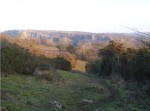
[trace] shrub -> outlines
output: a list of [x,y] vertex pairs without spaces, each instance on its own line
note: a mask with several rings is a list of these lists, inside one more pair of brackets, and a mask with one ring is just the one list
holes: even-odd
[[14,44],[11,44],[5,41],[1,41],[2,48],[1,49],[1,68],[2,72],[11,72],[9,73],[13,72],[26,74],[33,74],[33,73],[38,61],[37,57],[33,55],[26,50]]
[[1,71],[6,74],[11,73],[9,74],[17,73],[22,74],[33,75],[34,72],[37,67],[41,65],[45,65],[42,67],[49,67],[51,65],[57,69],[66,70],[71,70],[71,66],[70,62],[63,58],[55,58],[53,59],[47,58],[44,56],[37,56],[30,53],[29,51],[22,48],[17,45],[6,42],[8,41],[2,40],[1,43]]
[[56,69],[52,67],[42,67],[44,66],[40,67],[36,68],[36,69],[33,74],[37,79],[41,78],[40,79],[42,78],[45,79],[49,81],[56,82],[60,80],[61,78],[61,77],[58,73]]
[[57,57],[57,58],[52,59],[52,64],[55,68],[63,70],[70,71],[71,69],[71,63],[67,60],[61,57]]
[[75,46],[71,45],[68,45],[66,49],[67,51],[71,53],[75,53],[76,48],[75,50]]
[[141,48],[137,49],[130,49],[132,48],[125,49],[122,44],[112,41],[110,41],[109,45],[105,47],[101,50],[99,51],[99,55],[101,59],[93,63],[88,64],[87,67],[87,71],[90,72],[98,74],[101,76],[108,76],[112,75],[117,74],[122,77],[123,77],[124,80],[128,80],[133,81],[133,80],[140,81],[146,80],[150,78],[150,48],[148,47]]

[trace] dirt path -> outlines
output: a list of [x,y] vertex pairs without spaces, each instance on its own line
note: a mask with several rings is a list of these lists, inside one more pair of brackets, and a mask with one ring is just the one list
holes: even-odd
[[99,104],[104,104],[112,102],[116,100],[118,95],[117,91],[115,90],[113,86],[106,84],[104,80],[100,80],[100,84],[101,84],[106,87],[107,87],[110,93],[110,95],[108,99],[103,100],[99,101],[101,103]]
[[[100,100],[95,102],[94,104],[96,104],[97,108],[98,108],[106,104],[108,104],[115,101],[116,99],[117,101],[117,96],[119,96],[118,92],[114,89],[114,87],[109,84],[107,84],[105,80],[100,79],[99,81],[100,85],[102,85],[107,88],[110,94],[110,96],[108,98],[104,99],[100,99]],[[82,107],[81,111],[91,111],[91,110],[90,106],[85,107],[87,106],[83,107]],[[92,77],[90,74],[86,74],[85,72],[85,76],[87,76],[91,78],[92,79],[96,79],[94,80],[98,79],[96,77],[92,75]],[[83,76],[83,73],[82,74]]]

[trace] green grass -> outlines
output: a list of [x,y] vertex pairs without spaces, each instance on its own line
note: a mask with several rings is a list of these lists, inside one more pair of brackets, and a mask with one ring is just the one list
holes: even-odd
[[105,81],[105,87],[110,87],[110,85],[113,89],[113,93],[114,91],[115,93],[114,97],[115,96],[111,102],[105,104],[101,104],[101,107],[97,108],[100,110],[102,109],[102,111],[104,110],[105,111],[150,111],[150,97],[148,95],[144,95],[144,93],[141,93],[137,95],[137,92],[140,92],[141,89],[136,89],[132,90],[132,91],[127,88],[132,88],[133,86],[129,83],[125,83],[129,85],[129,87],[126,86],[128,85],[125,85],[121,86],[118,82],[117,80],[116,83],[112,83],[112,81],[107,79],[108,80],[102,80]]
[[[60,75],[64,77],[66,82],[63,84],[52,84],[49,82],[45,80],[36,80],[35,77],[22,75],[10,75],[6,77],[2,77],[1,80],[1,86],[2,98],[1,103],[3,108],[4,107],[11,111],[58,111],[51,105],[51,101],[57,101],[63,105],[63,109],[60,111],[74,111],[89,110],[93,110],[100,106],[96,103],[98,103],[98,101],[103,100],[108,98],[110,94],[107,88],[106,88],[102,85],[96,80],[80,74],[76,74],[64,71],[59,71]],[[92,105],[87,104],[83,104],[81,103],[82,99],[91,99],[94,101]],[[100,87],[104,89],[104,93],[100,94],[97,89]],[[93,87],[89,87],[90,84]]]
[[[65,79],[65,83],[53,84],[50,82],[43,79],[38,79],[38,81],[35,77],[23,75],[10,75],[6,77],[2,77],[1,80],[1,105],[9,111],[58,111],[60,110],[54,108],[51,104],[52,101],[56,101],[62,104],[64,108],[60,111],[96,111],[96,109],[98,109],[104,111],[150,111],[150,97],[149,97],[145,95],[138,95],[137,97],[133,97],[136,93],[128,89],[125,85],[121,84],[118,83],[118,81],[115,83],[110,80],[106,79],[99,80],[93,76],[86,76],[81,74],[68,72],[66,71],[59,71],[60,75]],[[93,100],[93,104],[84,104],[82,103],[82,99],[88,99]],[[100,88],[104,89],[104,93],[100,93],[98,92],[98,88]],[[110,100],[110,96],[115,96],[111,99]],[[131,88],[131,85],[129,85],[129,88]]]

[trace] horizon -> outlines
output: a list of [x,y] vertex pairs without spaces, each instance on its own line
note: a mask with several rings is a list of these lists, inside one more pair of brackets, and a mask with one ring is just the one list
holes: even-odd
[[[0,32],[11,31],[44,31],[42,32],[46,31],[59,32],[76,32],[87,33],[91,33],[95,34],[93,33],[98,34],[104,33],[105,35],[105,33],[108,34],[116,34],[114,33],[119,34],[123,34],[121,33],[126,34],[135,34],[136,32],[135,31],[129,32],[95,32],[85,31],[71,30],[44,30],[40,29],[42,30],[38,29],[11,29],[7,30],[1,31]],[[150,33],[150,32],[141,32],[144,33]]]
[[25,0],[27,1],[13,0],[14,1],[4,0],[0,5],[0,13],[2,13],[2,17],[0,21],[0,23],[2,27],[0,27],[0,32],[2,32],[8,30],[16,29],[23,30],[33,29],[38,30],[48,30],[71,31],[89,32],[96,33],[133,33],[135,32],[131,30],[124,27],[122,27],[122,25],[126,26],[138,31],[143,32],[150,32],[150,16],[148,11],[150,10],[150,1],[148,0],[125,0],[127,1],[119,0],[71,0],[73,1],[67,0],[46,0],[40,1],[42,0],[37,0],[36,2],[33,0]]

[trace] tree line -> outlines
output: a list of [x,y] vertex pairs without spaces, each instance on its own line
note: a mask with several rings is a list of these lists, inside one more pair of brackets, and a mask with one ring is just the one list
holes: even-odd
[[111,40],[108,45],[102,49],[100,49],[98,54],[99,58],[97,61],[87,64],[86,68],[87,72],[97,74],[100,76],[109,76],[115,74],[120,76],[125,80],[138,81],[150,79],[150,47],[149,42],[143,42],[144,44],[145,45],[141,48],[134,49],[132,48],[126,48],[125,49],[124,44]]

